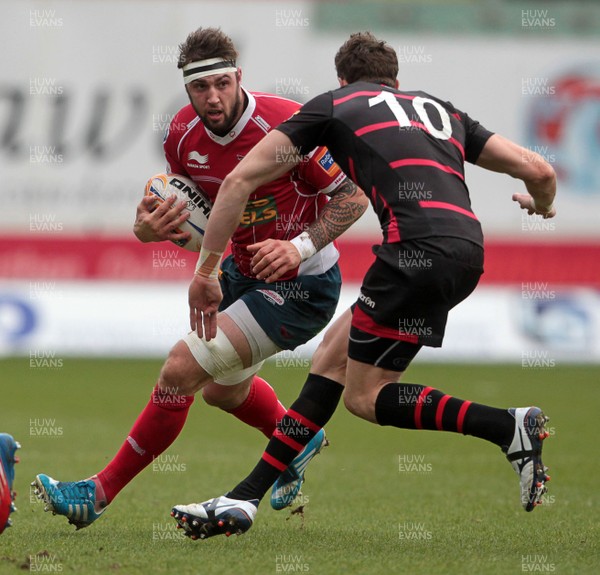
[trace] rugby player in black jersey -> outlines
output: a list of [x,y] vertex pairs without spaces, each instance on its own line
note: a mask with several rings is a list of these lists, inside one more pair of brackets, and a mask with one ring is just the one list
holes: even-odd
[[[202,248],[207,265],[199,269],[190,286],[189,301],[193,318],[203,317],[205,332],[214,335],[216,328],[213,317],[221,298],[218,281],[208,278],[217,264],[254,188],[286,172],[317,145],[327,146],[336,162],[367,195],[380,220],[383,236],[381,245],[374,247],[375,260],[365,276],[357,302],[331,326],[313,359],[310,373],[301,393],[279,425],[254,471],[228,494],[201,503],[175,506],[171,514],[193,539],[220,534],[243,533],[252,525],[260,499],[307,442],[329,421],[343,393],[345,406],[354,414],[375,424],[411,429],[451,431],[482,438],[500,447],[520,478],[520,502],[527,512],[540,503],[548,477],[541,456],[547,418],[538,407],[499,409],[452,397],[432,387],[398,381],[422,345],[440,347],[449,310],[473,292],[483,271],[483,239],[481,227],[472,209],[464,174],[465,161],[522,180],[528,193],[511,196],[530,216],[555,217],[556,173],[541,156],[489,131],[453,105],[423,92],[398,91],[396,51],[369,33],[353,34],[337,53],[335,62],[340,88],[315,97],[287,121],[267,135],[227,177],[212,211]],[[289,263],[270,257],[268,246],[257,247],[252,265],[259,278],[273,279],[315,252],[310,237],[296,244],[299,253]],[[326,231],[330,241],[339,235],[343,221],[332,221]],[[428,194],[407,193],[418,188]]]

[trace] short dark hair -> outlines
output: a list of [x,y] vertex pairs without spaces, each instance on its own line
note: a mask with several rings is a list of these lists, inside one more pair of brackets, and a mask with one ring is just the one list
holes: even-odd
[[179,53],[178,68],[182,68],[191,62],[219,57],[235,66],[238,53],[231,38],[222,32],[221,28],[200,28],[190,33],[184,42],[179,45]]
[[341,46],[335,57],[335,66],[338,77],[350,83],[364,81],[384,84],[394,88],[398,72],[398,59],[395,50],[384,41],[379,40],[369,32],[359,32],[351,35],[349,39]]

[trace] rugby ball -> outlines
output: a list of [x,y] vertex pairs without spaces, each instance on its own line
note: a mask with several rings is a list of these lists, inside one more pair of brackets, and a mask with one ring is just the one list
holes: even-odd
[[190,213],[189,218],[179,226],[178,231],[189,232],[192,237],[188,240],[171,240],[178,246],[190,251],[199,252],[201,247],[204,234],[212,206],[204,193],[194,181],[187,177],[171,173],[161,173],[149,178],[145,188],[145,196],[150,195],[156,197],[155,209],[168,198],[174,195],[187,202],[186,208]]

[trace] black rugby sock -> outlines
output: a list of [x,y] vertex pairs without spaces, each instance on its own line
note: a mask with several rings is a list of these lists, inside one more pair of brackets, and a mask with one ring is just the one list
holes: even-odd
[[495,408],[455,398],[431,387],[407,383],[389,383],[382,388],[376,400],[375,410],[377,422],[383,426],[392,426],[409,429],[421,429],[456,432],[481,438],[503,447],[511,443],[514,430],[514,420],[507,410]]
[[237,485],[227,496],[236,499],[246,500],[262,498],[279,476],[313,437],[329,420],[335,411],[341,397],[343,386],[332,380],[315,374],[310,374],[297,400],[293,403],[279,423],[261,459],[249,476]]

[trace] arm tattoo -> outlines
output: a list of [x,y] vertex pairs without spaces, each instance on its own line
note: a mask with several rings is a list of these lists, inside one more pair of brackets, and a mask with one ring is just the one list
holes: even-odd
[[331,200],[326,204],[316,220],[306,230],[317,250],[320,250],[343,233],[363,214],[367,207],[368,201],[362,190],[355,185],[351,180],[347,179],[332,193]]

